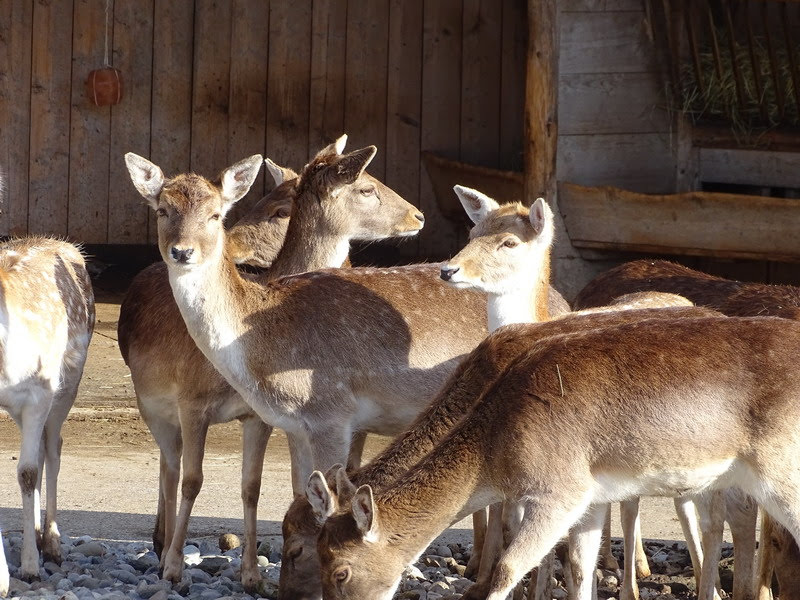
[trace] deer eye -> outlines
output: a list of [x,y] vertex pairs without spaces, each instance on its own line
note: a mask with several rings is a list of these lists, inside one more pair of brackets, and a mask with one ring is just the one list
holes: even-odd
[[295,560],[301,556],[303,552],[303,546],[300,546],[293,549],[289,552],[287,556],[289,560]]
[[350,580],[351,574],[351,570],[349,566],[344,566],[334,571],[333,576],[334,579],[337,584],[341,584],[345,583]]
[[221,214],[217,212],[216,212],[211,215],[210,220],[218,221],[221,217]]
[[167,212],[166,209],[162,208],[158,208],[156,211],[157,216],[159,217],[163,217],[167,216]]
[[508,248],[512,248],[516,247],[519,243],[515,238],[508,238],[503,241],[502,246]]
[[375,193],[375,186],[366,186],[360,189],[360,191],[361,195],[365,196],[374,195]]

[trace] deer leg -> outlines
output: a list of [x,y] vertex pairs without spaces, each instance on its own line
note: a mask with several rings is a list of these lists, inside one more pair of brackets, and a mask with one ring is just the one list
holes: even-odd
[[149,417],[140,402],[139,407],[143,418],[147,424],[160,450],[159,483],[159,494],[156,521],[153,536],[154,550],[159,557],[163,568],[165,555],[174,534],[175,520],[177,509],[177,492],[180,475],[180,465],[182,453],[182,439],[180,425],[160,419]]
[[738,600],[755,600],[754,582],[755,558],[756,549],[755,544],[756,523],[758,507],[752,499],[737,488],[729,488],[725,493],[725,499],[726,519],[729,523],[734,545],[734,570],[733,595]]
[[[535,498],[528,497],[521,501],[524,507],[524,516],[518,532],[500,558],[494,572],[487,600],[503,600],[525,573],[537,566],[556,543],[587,510],[590,503],[590,495],[579,491],[566,489],[571,486],[561,484],[559,492]],[[594,550],[596,558],[599,547],[595,546]],[[596,528],[601,529],[603,523],[598,523]],[[599,545],[599,531],[597,537]]]
[[695,505],[692,499],[684,496],[674,498],[673,502],[689,552],[696,581],[697,589],[700,590],[700,575],[702,571],[703,557],[703,551],[700,540],[700,533],[698,527],[697,514],[695,509]]
[[641,521],[638,517],[636,520],[634,533],[635,547],[635,560],[636,578],[643,578],[651,576],[651,570],[648,562],[648,558],[643,546],[643,540],[641,532]]
[[624,564],[622,584],[620,591],[620,600],[639,600],[639,591],[636,576],[635,560],[636,544],[636,531],[639,527],[639,498],[637,497],[620,503],[621,520],[623,535],[624,557]]
[[618,571],[620,568],[619,563],[613,555],[611,548],[611,505],[610,503],[606,505],[606,516],[603,528],[603,535],[600,555],[602,563],[604,569],[609,570]]
[[758,600],[773,600],[772,588],[772,584],[774,568],[774,558],[773,554],[775,550],[772,543],[772,530],[776,524],[766,511],[760,509],[761,515],[761,528],[758,547],[758,555],[759,563],[757,577],[755,584],[756,593]]
[[349,474],[355,471],[360,467],[363,451],[367,436],[366,432],[357,431],[352,438],[346,467]]
[[482,554],[475,583],[468,588],[463,595],[462,600],[477,600],[485,598],[491,583],[492,574],[503,547],[503,502],[490,504],[488,516],[487,531],[482,550]]
[[584,517],[579,520],[571,529],[569,535],[569,561],[572,566],[572,573],[575,598],[586,599],[591,599],[596,581],[596,565],[602,537],[603,524],[606,519],[606,504],[597,504],[589,507]]
[[44,389],[37,392],[30,392],[32,397],[22,410],[20,420],[22,441],[17,473],[22,496],[23,520],[23,542],[20,571],[22,578],[29,580],[39,577],[39,556],[37,545],[36,516],[39,512],[39,495],[36,490],[40,480],[40,452],[46,416],[52,404],[52,395],[48,398]]
[[62,444],[62,438],[60,434],[62,422],[53,422],[49,419],[44,431],[44,438],[46,485],[46,501],[45,520],[42,538],[42,552],[45,559],[60,564],[62,559],[60,543],[60,533],[58,529],[56,518],[57,512],[57,481],[60,469],[60,459]]
[[10,584],[10,576],[6,560],[2,539],[2,532],[0,529],[0,598],[6,597],[8,593]]
[[183,549],[188,530],[189,518],[196,498],[202,486],[203,480],[202,464],[209,421],[205,418],[200,419],[197,415],[181,410],[180,414],[182,434],[185,441],[183,456],[183,475],[181,485],[181,503],[172,538],[164,560],[163,578],[174,583],[180,582],[182,576],[184,561]]
[[529,585],[527,600],[550,600],[552,597],[552,580],[555,567],[556,550],[549,553],[538,567],[532,570]]
[[255,591],[261,581],[261,577],[257,562],[257,506],[260,494],[264,457],[272,428],[257,417],[252,417],[243,420],[242,425],[243,434],[242,439],[243,450],[242,463],[242,497],[244,512],[245,535],[241,563],[241,579],[245,590],[251,593]]
[[472,514],[473,530],[473,550],[466,567],[464,577],[471,579],[476,576],[480,568],[487,532],[487,512],[485,508]]
[[716,589],[718,581],[718,567],[720,558],[725,512],[723,491],[717,490],[702,495],[694,500],[697,507],[702,535],[703,558],[698,595],[698,600],[710,600],[719,598]]
[[291,477],[293,493],[296,496],[305,494],[306,485],[308,481],[308,476],[313,471],[311,457],[311,449],[306,436],[301,434],[286,432],[290,458]]

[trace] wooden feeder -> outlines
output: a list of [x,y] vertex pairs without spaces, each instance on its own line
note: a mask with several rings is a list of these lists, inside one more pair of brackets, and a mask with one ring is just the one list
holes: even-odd
[[123,82],[120,70],[109,66],[91,71],[88,76],[86,84],[87,92],[89,99],[97,106],[105,106],[116,105],[121,101],[123,90]]

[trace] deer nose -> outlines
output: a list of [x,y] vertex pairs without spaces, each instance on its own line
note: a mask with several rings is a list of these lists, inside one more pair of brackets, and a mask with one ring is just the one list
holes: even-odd
[[417,220],[424,224],[425,220],[425,219],[424,215],[420,212],[419,212],[414,215]]
[[454,274],[460,270],[460,267],[454,267],[442,266],[440,274],[441,279],[446,281],[450,281]]
[[193,248],[181,249],[172,246],[171,251],[171,255],[173,259],[177,262],[182,263],[188,263],[189,258],[193,255]]

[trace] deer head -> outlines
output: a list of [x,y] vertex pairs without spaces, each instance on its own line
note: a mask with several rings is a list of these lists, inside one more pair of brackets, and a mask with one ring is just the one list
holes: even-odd
[[254,155],[227,168],[219,175],[219,182],[214,182],[195,174],[182,174],[166,180],[162,170],[150,161],[133,153],[126,153],[125,160],[134,186],[158,215],[158,233],[160,254],[167,264],[187,268],[205,263],[210,257],[223,251],[225,235],[222,221],[229,209],[250,190],[261,166],[262,159],[261,155]]

